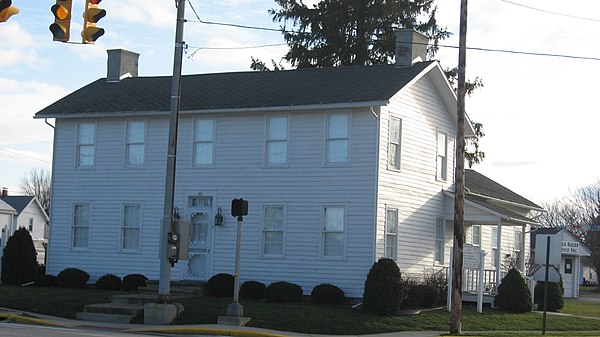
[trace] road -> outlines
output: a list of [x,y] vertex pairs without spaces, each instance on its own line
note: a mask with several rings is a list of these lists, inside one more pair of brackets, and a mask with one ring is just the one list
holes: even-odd
[[[32,325],[27,325],[4,322],[0,322],[0,336],[5,337],[35,337],[39,336],[50,337],[112,337],[155,337],[158,335],[138,334],[131,334],[114,331],[104,330],[101,331],[97,330],[76,328],[78,329],[64,328],[48,327]],[[169,335],[161,335],[165,337]]]

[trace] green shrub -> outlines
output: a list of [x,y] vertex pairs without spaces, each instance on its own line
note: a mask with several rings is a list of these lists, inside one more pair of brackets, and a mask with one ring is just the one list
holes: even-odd
[[531,294],[524,280],[519,271],[513,268],[508,273],[502,280],[498,288],[497,294],[494,299],[494,305],[505,311],[518,312],[527,312],[532,310],[532,301]]
[[58,283],[61,288],[83,288],[87,283],[90,277],[88,273],[82,270],[75,268],[66,268],[58,274]]
[[214,297],[233,297],[234,277],[235,276],[224,273],[213,275],[208,281],[207,284],[207,291],[209,296]]
[[312,289],[311,295],[311,299],[313,303],[318,304],[323,304],[338,305],[344,303],[345,297],[344,292],[338,287],[334,285],[330,284],[319,284]]
[[[564,307],[564,289],[561,281],[559,282],[548,282],[547,301],[547,311],[556,312]],[[538,306],[538,310],[543,310],[544,302],[544,292],[545,282],[541,281],[536,284],[534,291],[534,301]]]
[[445,304],[447,298],[448,290],[448,280],[446,272],[444,269],[430,269],[425,271],[424,278],[424,284],[430,286],[434,288],[436,292],[436,304]]
[[95,287],[96,289],[107,290],[120,290],[121,288],[121,282],[122,284],[121,278],[115,275],[111,274],[106,274],[102,276],[95,282]]
[[138,289],[138,287],[142,287],[146,286],[146,283],[148,279],[147,277],[141,274],[129,274],[125,276],[124,275],[122,282],[122,286],[123,290],[128,291],[134,291]]
[[437,300],[437,293],[436,289],[431,286],[424,284],[418,284],[408,289],[406,298],[402,305],[403,307],[412,308],[432,308]]
[[57,287],[59,286],[58,279],[55,275],[49,275],[45,274],[47,275],[42,275],[37,278],[34,285],[38,287]]
[[17,230],[12,236],[8,238],[6,245],[3,251],[1,273],[1,281],[3,284],[18,285],[34,281],[37,277],[38,265],[36,257],[37,254],[29,231],[22,227]]
[[388,315],[393,314],[399,308],[403,298],[402,280],[400,271],[395,261],[388,258],[380,258],[371,268],[366,279],[365,284],[363,298],[363,305],[366,310],[379,314]]
[[256,281],[245,281],[241,286],[239,292],[239,296],[242,298],[252,299],[256,300],[260,300],[265,298],[265,294],[266,284]]
[[266,287],[265,292],[265,297],[267,302],[271,302],[286,303],[300,301],[302,297],[303,292],[300,286],[296,284],[283,281],[278,281],[280,282],[275,282]]

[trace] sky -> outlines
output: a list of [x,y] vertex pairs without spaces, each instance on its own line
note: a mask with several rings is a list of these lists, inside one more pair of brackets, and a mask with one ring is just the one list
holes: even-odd
[[[468,21],[466,70],[468,79],[480,78],[485,86],[466,99],[467,112],[472,120],[483,123],[485,136],[479,143],[487,157],[474,169],[538,204],[564,197],[574,189],[597,182],[600,177],[600,157],[598,147],[600,116],[598,105],[600,69],[600,2],[596,0],[487,0],[468,3]],[[33,169],[51,170],[53,133],[53,120],[32,119],[35,113],[68,94],[106,75],[107,50],[121,48],[139,53],[139,76],[167,76],[172,74],[176,15],[175,2],[166,0],[104,0],[100,5],[108,14],[97,24],[107,32],[92,45],[79,44],[84,0],[73,0],[70,43],[54,42],[48,27],[54,20],[50,9],[55,0],[12,0],[21,13],[0,24],[0,184],[9,189],[9,194],[18,194],[19,180]],[[187,0],[184,39],[187,45],[182,68],[183,74],[248,71],[252,56],[265,61],[279,61],[287,50],[280,32],[206,24],[198,20],[278,29],[279,23],[273,21],[267,10],[278,7],[273,0]],[[444,45],[436,56],[443,68],[454,68],[458,63],[458,44],[460,9],[460,0],[436,0],[438,24],[454,34],[440,43]],[[546,55],[562,55],[575,57],[559,57]],[[316,0],[306,0],[309,5]]]

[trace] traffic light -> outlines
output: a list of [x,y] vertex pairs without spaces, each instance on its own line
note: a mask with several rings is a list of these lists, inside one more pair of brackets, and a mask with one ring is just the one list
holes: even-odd
[[49,29],[53,35],[53,41],[69,42],[70,33],[71,13],[72,4],[72,0],[56,0],[56,4],[51,7],[51,11],[54,15],[54,23],[49,26]]
[[82,43],[87,44],[92,44],[100,37],[105,33],[104,28],[96,27],[96,23],[106,15],[106,11],[104,9],[98,8],[98,4],[103,0],[85,0],[85,9],[83,15],[84,21],[82,33]]
[[12,6],[12,0],[0,0],[0,22],[6,22],[11,16],[19,13],[19,12],[18,8]]

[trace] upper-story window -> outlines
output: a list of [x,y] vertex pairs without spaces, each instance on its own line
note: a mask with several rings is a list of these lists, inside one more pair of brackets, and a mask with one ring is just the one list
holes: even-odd
[[440,132],[438,130],[437,137],[437,179],[442,180],[447,180],[447,150],[448,138],[446,133]]
[[401,119],[391,118],[389,122],[389,134],[388,157],[388,164],[390,168],[400,169],[401,155],[401,131],[402,123]]
[[193,147],[194,165],[212,165],[214,156],[214,119],[196,119],[194,125],[194,132]]
[[397,253],[398,231],[398,209],[386,209],[385,242],[385,257],[395,260],[397,259]]
[[326,257],[342,258],[345,253],[345,208],[342,206],[325,206],[323,209],[323,220],[322,245],[323,256]]
[[140,166],[144,164],[145,160],[145,121],[128,121],[126,128],[126,160],[127,166]]
[[341,164],[348,163],[349,155],[349,114],[329,114],[327,117],[327,128],[326,151],[326,164]]
[[277,165],[286,164],[288,159],[288,118],[284,116],[278,116],[276,117],[268,117],[267,120],[266,143],[266,165]]
[[92,123],[81,123],[77,125],[77,167],[90,167],[94,166],[95,150],[95,133],[96,125]]
[[285,223],[285,214],[283,206],[264,206],[263,232],[262,253],[265,256],[284,256]]
[[90,221],[91,221],[90,206],[89,204],[75,204],[73,211],[72,234],[72,248],[89,248]]

